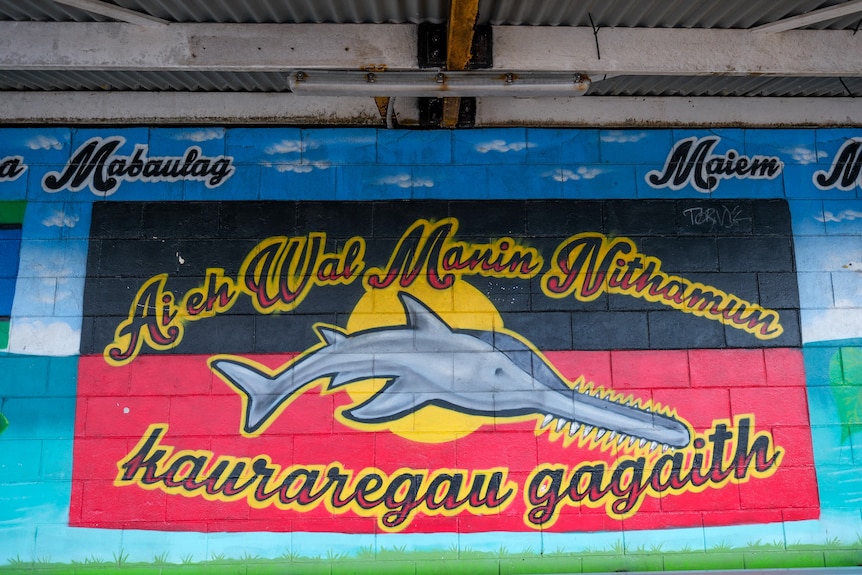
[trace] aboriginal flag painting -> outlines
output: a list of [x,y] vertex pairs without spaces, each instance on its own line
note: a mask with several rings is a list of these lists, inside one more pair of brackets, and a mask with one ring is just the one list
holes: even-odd
[[94,204],[87,265],[74,452],[75,470],[70,523],[85,527],[198,531],[335,531],[344,533],[478,531],[593,531],[758,523],[819,517],[800,330],[800,309],[790,211],[786,200],[641,200],[106,202]]

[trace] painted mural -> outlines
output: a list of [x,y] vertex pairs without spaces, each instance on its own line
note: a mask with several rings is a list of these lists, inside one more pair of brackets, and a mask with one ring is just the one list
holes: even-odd
[[855,565],[862,563],[861,394],[862,380],[862,136],[850,130],[612,130],[509,129],[450,131],[260,128],[121,128],[100,130],[50,127],[0,130],[0,362],[0,571],[166,568],[262,570],[515,573]]

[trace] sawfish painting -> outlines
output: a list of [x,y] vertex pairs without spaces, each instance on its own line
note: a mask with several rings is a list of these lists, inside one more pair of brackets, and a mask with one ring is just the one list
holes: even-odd
[[281,406],[293,399],[310,383],[327,378],[326,390],[335,390],[352,383],[372,379],[384,379],[386,384],[368,399],[343,411],[344,418],[360,423],[377,424],[395,421],[431,405],[468,415],[504,418],[535,416],[544,428],[556,420],[555,431],[562,432],[568,424],[570,436],[579,433],[605,441],[650,443],[650,447],[682,448],[690,444],[690,428],[671,415],[634,404],[614,401],[606,394],[578,390],[557,373],[545,358],[519,337],[500,331],[455,330],[416,297],[403,292],[398,296],[407,318],[406,325],[384,326],[348,334],[337,327],[318,324],[315,328],[322,343],[270,375],[233,357],[218,356],[211,358],[209,367],[244,397],[243,432],[254,435],[272,420]]

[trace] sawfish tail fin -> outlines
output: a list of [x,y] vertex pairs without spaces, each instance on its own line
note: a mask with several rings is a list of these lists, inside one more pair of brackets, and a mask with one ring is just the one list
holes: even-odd
[[211,369],[218,374],[232,387],[239,393],[243,400],[244,414],[242,425],[243,434],[255,434],[267,423],[284,403],[298,390],[291,381],[285,381],[285,376],[290,377],[291,371],[275,376],[271,376],[248,364],[235,360],[222,358],[210,362]]

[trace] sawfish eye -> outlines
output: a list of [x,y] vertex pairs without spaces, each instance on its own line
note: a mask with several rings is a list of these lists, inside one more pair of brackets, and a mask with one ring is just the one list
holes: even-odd
[[495,376],[502,376],[504,373],[503,369],[499,367],[495,369]]

